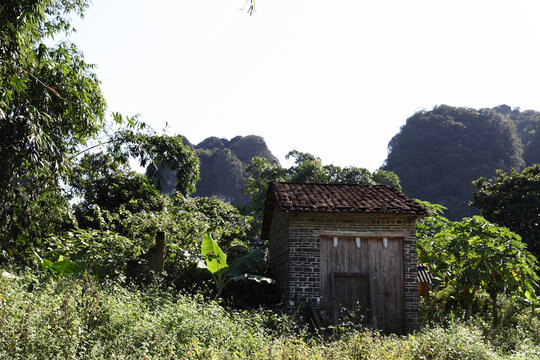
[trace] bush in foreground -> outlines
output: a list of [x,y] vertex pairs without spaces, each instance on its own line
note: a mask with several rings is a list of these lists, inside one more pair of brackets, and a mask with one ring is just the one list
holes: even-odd
[[434,326],[405,337],[386,337],[367,331],[355,331],[327,336],[312,334],[297,325],[292,317],[261,309],[257,311],[234,311],[199,296],[178,294],[149,289],[144,291],[125,288],[113,283],[99,284],[90,277],[79,279],[42,279],[28,272],[17,277],[0,269],[0,358],[7,359],[239,359],[430,359],[530,359],[540,356],[540,348],[533,338],[512,344],[515,350],[503,352],[503,347],[490,345],[480,328],[454,323],[445,328]]

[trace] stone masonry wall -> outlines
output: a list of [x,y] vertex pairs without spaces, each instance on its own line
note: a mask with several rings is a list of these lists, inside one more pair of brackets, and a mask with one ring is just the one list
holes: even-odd
[[269,255],[270,269],[278,287],[283,297],[284,303],[288,305],[290,297],[289,274],[289,218],[287,213],[279,212],[274,212],[272,226],[270,233],[269,246]]
[[[270,243],[270,257],[275,263],[273,267],[278,285],[283,294],[285,305],[289,308],[310,302],[316,307],[320,304],[320,233],[343,232],[358,233],[373,232],[382,237],[386,233],[403,233],[403,274],[404,292],[403,290],[405,331],[409,332],[417,327],[418,305],[416,274],[416,252],[415,217],[399,215],[343,214],[313,213],[284,213],[276,212],[273,220]],[[284,227],[288,228],[288,235],[284,229]],[[287,271],[283,268],[287,263]],[[288,242],[282,240],[288,238]]]

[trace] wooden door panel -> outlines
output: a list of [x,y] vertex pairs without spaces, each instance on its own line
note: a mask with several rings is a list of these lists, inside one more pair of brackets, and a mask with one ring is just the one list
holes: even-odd
[[329,237],[321,237],[321,307],[330,310],[335,306],[332,302],[332,291],[330,279],[330,273],[355,273],[370,274],[372,281],[371,288],[367,283],[366,279],[356,278],[336,277],[334,284],[338,307],[345,307],[353,309],[357,303],[363,308],[369,309],[370,299],[372,295],[376,310],[376,317],[375,322],[379,328],[387,332],[401,333],[403,321],[403,285],[402,262],[402,243],[401,238],[389,238],[387,248],[384,247],[382,238],[361,238],[361,248],[357,248],[355,238],[339,238],[337,247],[333,247],[333,239]]
[[377,307],[377,323],[386,331],[400,333],[403,319],[403,291],[402,286],[403,282],[401,248],[401,239],[396,238],[394,239],[388,239],[388,247],[384,248],[382,239],[369,239],[369,246],[370,256],[368,261],[369,265],[369,273],[373,276],[374,289]]
[[378,324],[372,317],[376,312],[373,294],[369,291],[372,286],[371,277],[366,273],[330,273],[331,279],[333,309],[333,315],[334,323],[338,323],[338,315],[342,309],[354,310],[355,320],[361,322],[365,325],[372,326]]
[[321,242],[321,305],[328,308],[332,307],[331,298],[330,277],[330,273],[335,272],[366,272],[366,258],[367,250],[363,238],[360,249],[356,247],[356,242],[354,238],[339,238],[337,247],[333,247],[333,239],[328,237],[322,237]]

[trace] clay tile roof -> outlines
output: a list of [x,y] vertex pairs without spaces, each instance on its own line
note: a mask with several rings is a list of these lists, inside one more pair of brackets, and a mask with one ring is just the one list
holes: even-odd
[[263,225],[263,235],[269,231],[271,219],[274,209],[278,211],[295,212],[353,213],[394,214],[421,216],[428,216],[428,211],[418,203],[391,187],[386,185],[333,184],[299,183],[291,183],[273,182],[269,184],[265,206]]

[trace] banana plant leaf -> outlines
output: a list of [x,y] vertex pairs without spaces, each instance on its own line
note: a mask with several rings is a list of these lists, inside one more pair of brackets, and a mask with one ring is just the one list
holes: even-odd
[[229,271],[227,275],[228,276],[233,278],[238,276],[242,276],[259,264],[263,260],[264,256],[264,250],[266,246],[256,249],[232,262],[229,267]]
[[213,274],[223,274],[228,272],[229,268],[227,264],[227,255],[223,253],[223,252],[216,242],[213,240],[209,234],[205,234],[202,241],[201,246],[201,255],[205,258],[206,262],[206,266],[209,271]]
[[46,258],[42,259],[41,266],[49,270],[55,274],[61,276],[66,277],[83,271],[87,266],[83,263],[78,263],[68,260],[64,260],[62,256],[60,256],[57,262],[53,262],[47,259]]
[[265,276],[248,274],[245,274],[237,276],[231,278],[231,280],[236,281],[243,280],[247,280],[259,282],[266,282],[270,284],[274,282],[274,280]]

